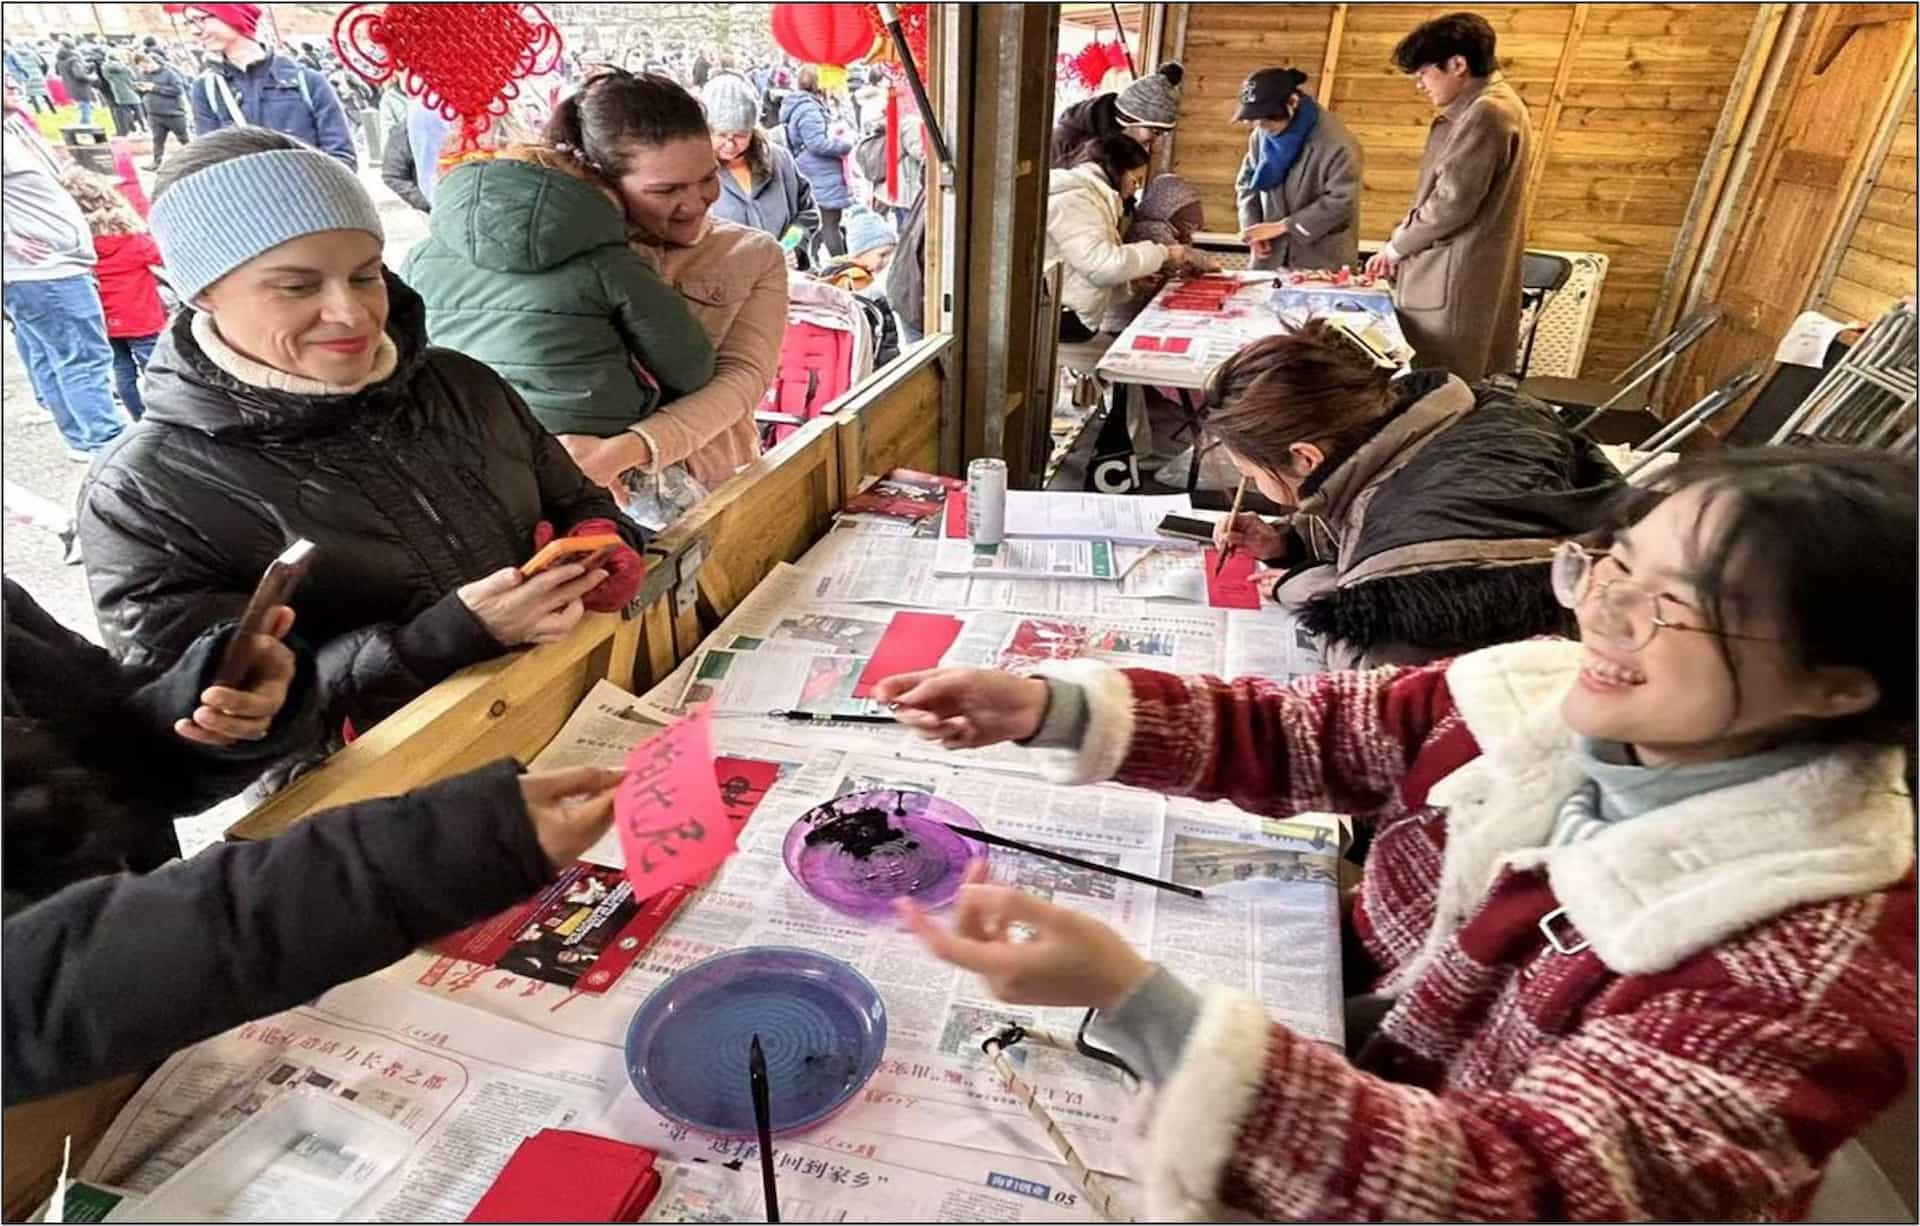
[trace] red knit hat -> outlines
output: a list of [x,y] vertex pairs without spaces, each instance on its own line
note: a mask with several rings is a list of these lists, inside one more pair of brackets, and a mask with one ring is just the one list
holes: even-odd
[[178,14],[191,10],[198,10],[228,25],[243,37],[254,39],[262,14],[262,6],[254,4],[164,4],[162,9],[171,14]]

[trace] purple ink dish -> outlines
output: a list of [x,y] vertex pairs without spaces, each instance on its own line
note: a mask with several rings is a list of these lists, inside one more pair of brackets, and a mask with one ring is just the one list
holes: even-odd
[[851,965],[827,955],[803,948],[758,946],[723,953],[686,968],[657,988],[634,1014],[624,1044],[629,1077],[642,1099],[657,1113],[675,1122],[723,1137],[751,1137],[756,1131],[750,1088],[749,1055],[754,1036],[759,1036],[767,1063],[771,1131],[780,1136],[802,1131],[825,1121],[853,1099],[875,1071],[887,1041],[886,1009],[874,985]]
[[911,898],[929,910],[949,904],[958,893],[969,861],[988,859],[988,847],[949,830],[947,824],[980,830],[978,821],[959,806],[926,793],[891,789],[840,796],[803,814],[790,829],[783,844],[783,859],[790,873],[808,893],[837,912],[860,919],[877,920],[892,917],[895,899]]

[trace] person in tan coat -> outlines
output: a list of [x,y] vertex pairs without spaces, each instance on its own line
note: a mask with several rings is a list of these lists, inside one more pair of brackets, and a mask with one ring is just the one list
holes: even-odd
[[589,478],[608,486],[625,486],[628,515],[657,531],[758,456],[758,435],[753,416],[777,370],[787,322],[788,296],[785,255],[773,237],[757,229],[713,219],[708,211],[720,193],[719,170],[706,117],[697,98],[666,77],[611,73],[596,78],[557,108],[545,135],[556,147],[579,150],[617,188],[627,211],[632,248],[678,292],[714,342],[715,373],[708,385],[687,393],[618,436],[568,448]]
[[1401,323],[1423,366],[1444,366],[1470,383],[1511,368],[1518,341],[1527,180],[1532,153],[1530,121],[1523,101],[1495,69],[1495,34],[1484,18],[1472,13],[1454,13],[1420,25],[1395,48],[1394,61],[1441,112],[1433,121],[1425,148],[1412,208],[1392,233],[1389,243],[1367,263],[1369,274],[1393,277]]

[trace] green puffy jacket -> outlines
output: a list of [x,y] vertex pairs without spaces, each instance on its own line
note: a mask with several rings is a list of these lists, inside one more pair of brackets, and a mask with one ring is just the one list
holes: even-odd
[[[599,190],[563,173],[521,161],[496,160],[456,166],[438,185],[428,238],[412,250],[403,277],[426,301],[429,340],[482,362],[509,381],[549,432],[607,437],[618,434],[665,402],[708,384],[716,370],[711,340],[674,289],[626,245],[624,217]],[[634,369],[636,360],[658,385],[657,391]]]

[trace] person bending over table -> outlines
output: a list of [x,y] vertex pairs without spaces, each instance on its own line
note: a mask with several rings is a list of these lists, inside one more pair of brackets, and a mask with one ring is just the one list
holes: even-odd
[[1333,269],[1358,268],[1358,232],[1363,166],[1362,148],[1340,120],[1301,89],[1308,77],[1295,68],[1263,68],[1249,75],[1243,85],[1234,119],[1251,127],[1248,146],[1235,183],[1241,237],[1249,243],[1254,269]]
[[131,667],[167,667],[212,623],[239,615],[266,566],[296,537],[318,545],[312,567],[292,601],[315,648],[327,729],[366,728],[457,670],[519,646],[562,639],[589,609],[620,609],[636,592],[644,564],[626,547],[601,571],[563,565],[524,579],[518,569],[553,532],[638,534],[494,371],[458,353],[428,346],[421,299],[383,268],[380,215],[355,174],[326,155],[263,127],[216,131],[171,155],[157,183],[151,227],[183,304],[148,361],[143,422],[104,453],[81,494],[78,531],[105,645]]
[[1221,365],[1209,384],[1207,425],[1242,473],[1268,498],[1293,512],[1278,528],[1248,513],[1220,522],[1217,540],[1283,569],[1267,584],[1280,604],[1298,611],[1305,627],[1325,639],[1333,666],[1420,662],[1533,634],[1565,632],[1570,621],[1553,596],[1548,573],[1555,544],[1578,531],[1619,480],[1596,446],[1570,433],[1547,406],[1509,390],[1469,384],[1442,370],[1417,370],[1395,378],[1331,325],[1314,319],[1297,331],[1254,341]]
[[1117,135],[1100,139],[1082,148],[1082,159],[1070,167],[1049,171],[1046,256],[1063,262],[1060,338],[1071,343],[1090,340],[1100,329],[1110,306],[1125,299],[1130,284],[1164,270],[1211,268],[1211,262],[1185,245],[1152,241],[1122,242],[1127,203],[1147,179],[1148,150],[1130,137]]
[[527,897],[590,846],[608,824],[616,773],[591,769],[521,776],[510,760],[398,797],[367,801],[315,816],[269,842],[219,844],[180,864],[172,819],[204,809],[241,788],[267,763],[311,738],[322,708],[313,655],[284,641],[296,618],[282,606],[251,645],[257,663],[238,686],[209,683],[234,629],[229,621],[209,627],[169,668],[151,677],[135,674],[49,617],[15,582],[4,583],[4,925],[0,1086],[8,1106],[146,1067],[178,1049],[245,1021],[293,1006]]
[[1140,1163],[1147,1220],[1672,1220],[1803,1219],[1830,1156],[1903,1091],[1916,1050],[1914,814],[1906,777],[1915,716],[1915,478],[1910,464],[1859,450],[1769,449],[1683,464],[1666,479],[1657,504],[1598,549],[1566,546],[1555,578],[1579,621],[1579,640],[1512,643],[1437,664],[1273,681],[1177,677],[1080,661],[1046,666],[1043,678],[961,669],[890,678],[876,690],[910,724],[956,748],[1016,739],[1048,749],[1052,779],[1119,782],[1281,817],[1315,809],[1348,812],[1377,832],[1352,911],[1352,933],[1373,965],[1363,999],[1349,1001],[1346,1054],[1272,1023],[1249,994],[1181,983],[1094,918],[997,885],[963,886],[948,927],[905,905],[904,918],[928,948],[1014,1003],[1097,1008],[1090,1033],[1156,1087]]
[[[681,295],[714,344],[716,373],[710,382],[674,401],[621,435],[568,448],[589,477],[602,485],[624,478],[635,496],[627,508],[653,528],[663,527],[759,455],[758,434],[753,417],[778,369],[788,312],[787,270],[783,251],[773,237],[753,228],[708,217],[720,193],[720,171],[707,118],[698,99],[669,78],[610,69],[557,106],[545,132],[548,142],[580,150],[616,188],[625,203],[633,249]],[[693,481],[668,485],[661,474],[681,464]]]

